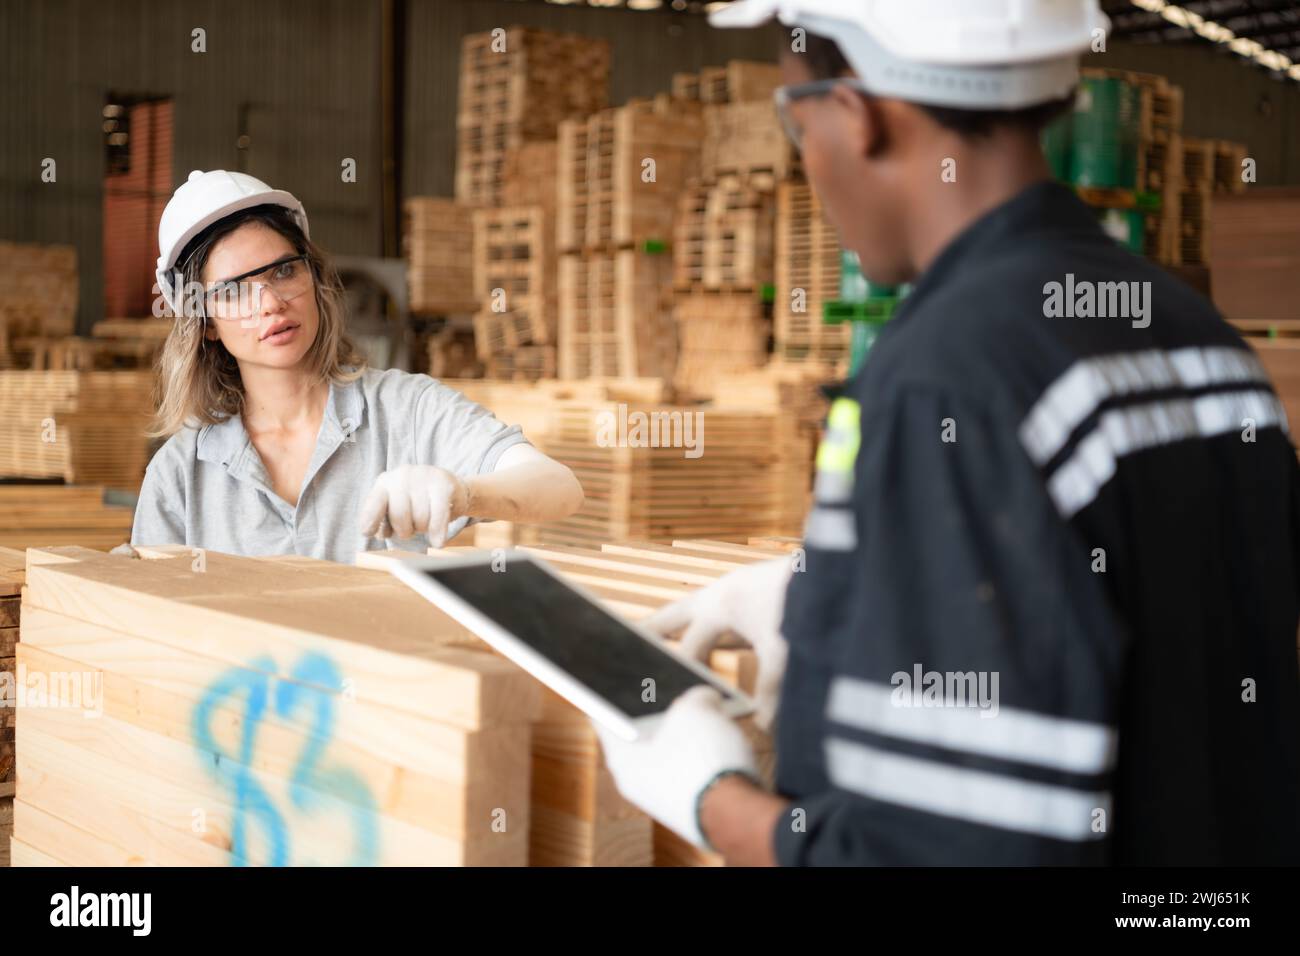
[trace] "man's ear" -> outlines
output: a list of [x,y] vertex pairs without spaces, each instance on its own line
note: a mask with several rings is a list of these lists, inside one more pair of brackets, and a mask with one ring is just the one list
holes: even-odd
[[879,152],[886,143],[884,116],[877,101],[844,84],[833,86],[830,93],[832,100],[840,114],[840,118],[846,137],[852,140],[852,145],[856,154],[863,157],[871,156]]

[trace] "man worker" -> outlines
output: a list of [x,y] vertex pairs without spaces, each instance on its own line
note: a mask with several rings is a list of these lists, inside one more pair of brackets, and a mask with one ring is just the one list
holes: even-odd
[[1206,300],[1153,264],[1120,248],[1068,188],[1052,182],[1038,142],[1043,124],[1070,108],[1078,81],[1078,59],[1109,27],[1095,0],[745,0],[712,15],[716,26],[753,26],[778,16],[783,39],[777,107],[829,218],[871,282],[915,286],[830,410],[798,574],[785,559],[746,568],[664,610],[651,625],[665,634],[685,624],[684,647],[702,655],[726,628],[750,640],[758,653],[760,714],[775,712],[775,792],[758,784],[753,750],[710,690],[696,688],[674,703],[654,736],[629,743],[602,732],[607,762],[624,796],[683,836],[740,864],[1248,864],[1300,862],[1300,672],[1297,659],[1300,475],[1281,405],[1256,357]]

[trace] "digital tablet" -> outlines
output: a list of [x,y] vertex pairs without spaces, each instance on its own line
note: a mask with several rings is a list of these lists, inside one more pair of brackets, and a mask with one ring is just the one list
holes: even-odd
[[736,717],[753,711],[753,702],[696,661],[677,652],[659,637],[619,618],[601,606],[596,598],[558,576],[544,561],[523,552],[507,551],[504,555],[477,554],[463,559],[433,557],[392,562],[391,572],[501,653],[602,725],[629,740],[651,732],[671,703],[685,690],[704,684],[721,692],[726,712]]

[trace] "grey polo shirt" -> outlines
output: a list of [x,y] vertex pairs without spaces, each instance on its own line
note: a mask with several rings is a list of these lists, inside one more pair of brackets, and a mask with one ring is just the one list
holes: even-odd
[[[273,492],[267,472],[238,415],[216,425],[182,429],[160,448],[147,468],[134,518],[132,545],[180,544],[240,555],[297,554],[351,563],[358,549],[384,548],[384,541],[360,537],[358,511],[380,473],[408,464],[436,465],[463,478],[492,471],[506,448],[527,441],[518,426],[506,426],[487,410],[430,377],[393,370],[367,369],[359,379],[344,385],[332,384],[316,447],[308,465],[296,508]],[[422,534],[409,540],[390,539],[391,547],[424,551],[429,544]],[[466,518],[452,522],[449,537],[464,529]]]

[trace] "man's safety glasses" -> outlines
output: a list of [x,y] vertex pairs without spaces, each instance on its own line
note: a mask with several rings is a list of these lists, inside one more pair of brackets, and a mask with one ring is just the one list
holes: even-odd
[[790,107],[793,102],[803,99],[825,95],[837,85],[845,85],[865,95],[869,95],[869,91],[859,80],[849,77],[838,77],[779,87],[773,93],[775,108],[784,132],[796,149],[801,149],[802,129],[792,117]]
[[269,288],[282,301],[289,301],[303,294],[314,286],[312,272],[305,253],[286,257],[242,275],[209,284],[204,297],[205,316],[221,319],[249,319],[260,311],[262,290]]

